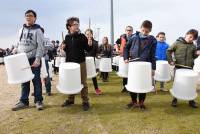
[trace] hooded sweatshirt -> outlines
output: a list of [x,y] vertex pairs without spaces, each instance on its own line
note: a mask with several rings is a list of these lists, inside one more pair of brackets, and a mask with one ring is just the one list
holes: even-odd
[[194,61],[195,58],[197,57],[196,52],[196,46],[192,43],[187,43],[183,37],[180,37],[175,43],[168,48],[167,53],[167,58],[169,62],[173,62],[172,53],[174,53],[175,63],[178,64],[186,66],[193,67]]
[[25,52],[27,55],[28,59],[35,58],[40,61],[41,57],[43,57],[44,53],[44,36],[41,30],[41,29],[40,25],[36,24],[35,24],[31,26],[27,26],[24,24],[22,29],[20,31],[20,37],[19,41],[17,45],[17,53],[21,53]]

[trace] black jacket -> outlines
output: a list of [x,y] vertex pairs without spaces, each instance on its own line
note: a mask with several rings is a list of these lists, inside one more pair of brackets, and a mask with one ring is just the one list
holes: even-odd
[[85,35],[81,33],[77,33],[73,34],[69,34],[65,36],[65,40],[64,41],[65,47],[64,51],[66,52],[66,62],[71,62],[80,63],[85,62],[85,51],[89,51],[90,49],[89,44],[88,46],[88,41]]
[[90,46],[90,51],[86,52],[86,56],[97,57],[98,51],[98,42],[93,39],[92,44],[92,46]]

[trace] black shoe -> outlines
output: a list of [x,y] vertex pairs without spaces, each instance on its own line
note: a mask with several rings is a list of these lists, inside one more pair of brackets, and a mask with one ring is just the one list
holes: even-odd
[[74,104],[74,102],[67,100],[60,106],[65,107],[67,107]]
[[122,93],[128,92],[126,88],[123,88],[121,92]]
[[16,104],[15,107],[12,108],[12,111],[16,111],[30,107],[29,106],[29,104],[26,104],[22,102],[20,102]]
[[173,100],[171,104],[172,107],[177,107],[177,99],[173,99]]
[[51,92],[47,92],[47,96],[51,96],[52,95]]
[[84,111],[88,111],[90,107],[89,102],[85,102],[82,104],[83,108]]
[[197,106],[195,101],[189,101],[189,106],[193,108],[198,108],[198,106]]
[[138,107],[138,106],[137,102],[132,102],[132,101],[128,104],[127,105],[127,109],[134,108]]

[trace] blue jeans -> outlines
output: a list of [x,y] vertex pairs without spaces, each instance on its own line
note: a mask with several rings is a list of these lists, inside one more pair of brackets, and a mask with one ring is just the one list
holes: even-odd
[[[37,67],[31,68],[32,71],[35,76],[34,77],[32,81],[33,82],[34,90],[34,98],[35,96],[34,103],[35,103],[39,101],[41,102],[43,101],[42,92],[42,85],[40,75],[40,70],[41,66]],[[26,104],[29,104],[29,100],[30,86],[30,81],[29,81],[25,83],[22,83],[21,86],[21,90],[22,88],[21,95],[20,101]],[[30,66],[31,65],[32,65],[35,60],[35,58],[33,58],[29,59]]]
[[45,83],[46,91],[47,93],[51,93],[51,81],[49,73],[49,67],[48,60],[45,60],[45,63],[48,75],[46,79],[45,78]]

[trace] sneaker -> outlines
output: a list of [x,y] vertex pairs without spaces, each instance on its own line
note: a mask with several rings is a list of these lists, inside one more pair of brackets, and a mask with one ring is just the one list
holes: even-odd
[[36,109],[39,110],[43,110],[44,108],[43,103],[39,101],[37,102],[36,103]]
[[89,102],[85,102],[82,104],[83,108],[84,111],[88,111],[90,107]]
[[192,108],[198,108],[198,106],[197,106],[195,101],[189,101],[189,106]]
[[60,106],[65,107],[67,107],[74,104],[74,102],[72,101],[67,100]]
[[177,99],[173,99],[171,105],[173,107],[177,107]]
[[137,102],[132,102],[132,101],[128,104],[127,105],[127,109],[133,108],[137,108],[138,106]]
[[29,104],[26,104],[22,102],[20,102],[16,104],[15,107],[12,108],[12,111],[16,111],[24,109],[29,107]]
[[103,92],[99,89],[97,89],[95,90],[96,94],[97,95],[101,95],[102,93]]

